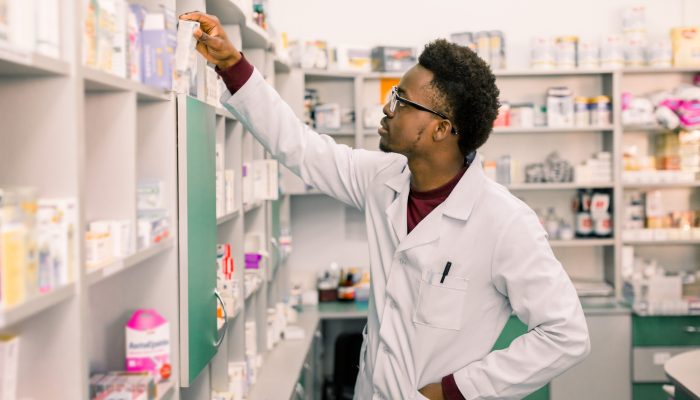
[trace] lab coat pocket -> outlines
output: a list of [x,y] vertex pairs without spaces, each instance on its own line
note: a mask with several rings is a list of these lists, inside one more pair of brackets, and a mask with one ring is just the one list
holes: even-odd
[[413,318],[414,323],[442,329],[455,330],[459,330],[462,322],[462,316],[467,293],[468,282],[467,278],[451,275],[444,276],[444,281],[441,283],[443,277],[441,273],[428,270],[423,272],[420,284],[419,294]]

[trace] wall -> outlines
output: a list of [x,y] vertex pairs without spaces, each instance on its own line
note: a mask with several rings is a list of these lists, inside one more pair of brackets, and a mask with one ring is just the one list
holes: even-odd
[[289,38],[298,38],[327,40],[332,44],[347,44],[369,46],[381,44],[415,46],[419,48],[432,39],[449,36],[452,32],[500,29],[505,33],[510,68],[524,68],[528,66],[530,41],[533,36],[552,36],[572,34],[595,39],[609,33],[619,32],[621,25],[621,10],[627,6],[641,4],[646,6],[649,33],[655,35],[666,35],[671,27],[687,24],[700,25],[700,0],[590,0],[586,1],[536,0],[519,1],[515,0],[470,1],[458,0],[421,1],[417,0],[355,0],[351,1],[307,0],[269,0],[271,13],[270,19],[277,31],[288,33]]

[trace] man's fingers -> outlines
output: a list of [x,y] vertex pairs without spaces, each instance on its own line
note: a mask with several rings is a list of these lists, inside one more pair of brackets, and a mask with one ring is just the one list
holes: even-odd
[[203,42],[198,42],[196,46],[197,51],[209,62],[215,64],[218,62],[209,52],[206,44],[202,43]]
[[200,28],[195,28],[193,32],[193,36],[199,41],[204,41],[200,39],[203,37],[204,33]]
[[194,21],[199,21],[199,17],[200,19],[202,15],[202,13],[198,11],[190,11],[192,12],[187,12],[180,15],[178,19]]
[[193,11],[180,15],[179,18],[180,19],[199,22],[201,27],[204,32],[211,32],[217,26],[218,22],[218,18],[198,11]]

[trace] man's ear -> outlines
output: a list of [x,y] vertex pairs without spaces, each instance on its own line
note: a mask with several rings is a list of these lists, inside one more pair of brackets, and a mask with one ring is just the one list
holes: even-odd
[[451,123],[447,120],[443,119],[437,124],[433,133],[433,139],[435,142],[439,142],[443,141],[448,138],[451,134],[451,130],[452,128]]

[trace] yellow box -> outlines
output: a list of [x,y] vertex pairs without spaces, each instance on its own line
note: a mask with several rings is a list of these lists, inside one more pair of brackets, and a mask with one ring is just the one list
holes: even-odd
[[700,27],[694,26],[696,27],[680,27],[671,29],[671,34],[673,53],[673,62],[675,67],[691,67],[700,66]]
[[0,232],[0,279],[2,294],[2,304],[6,307],[16,305],[25,301],[26,285],[25,275],[27,267],[27,242],[26,238],[27,234],[25,227],[20,224],[4,224]]

